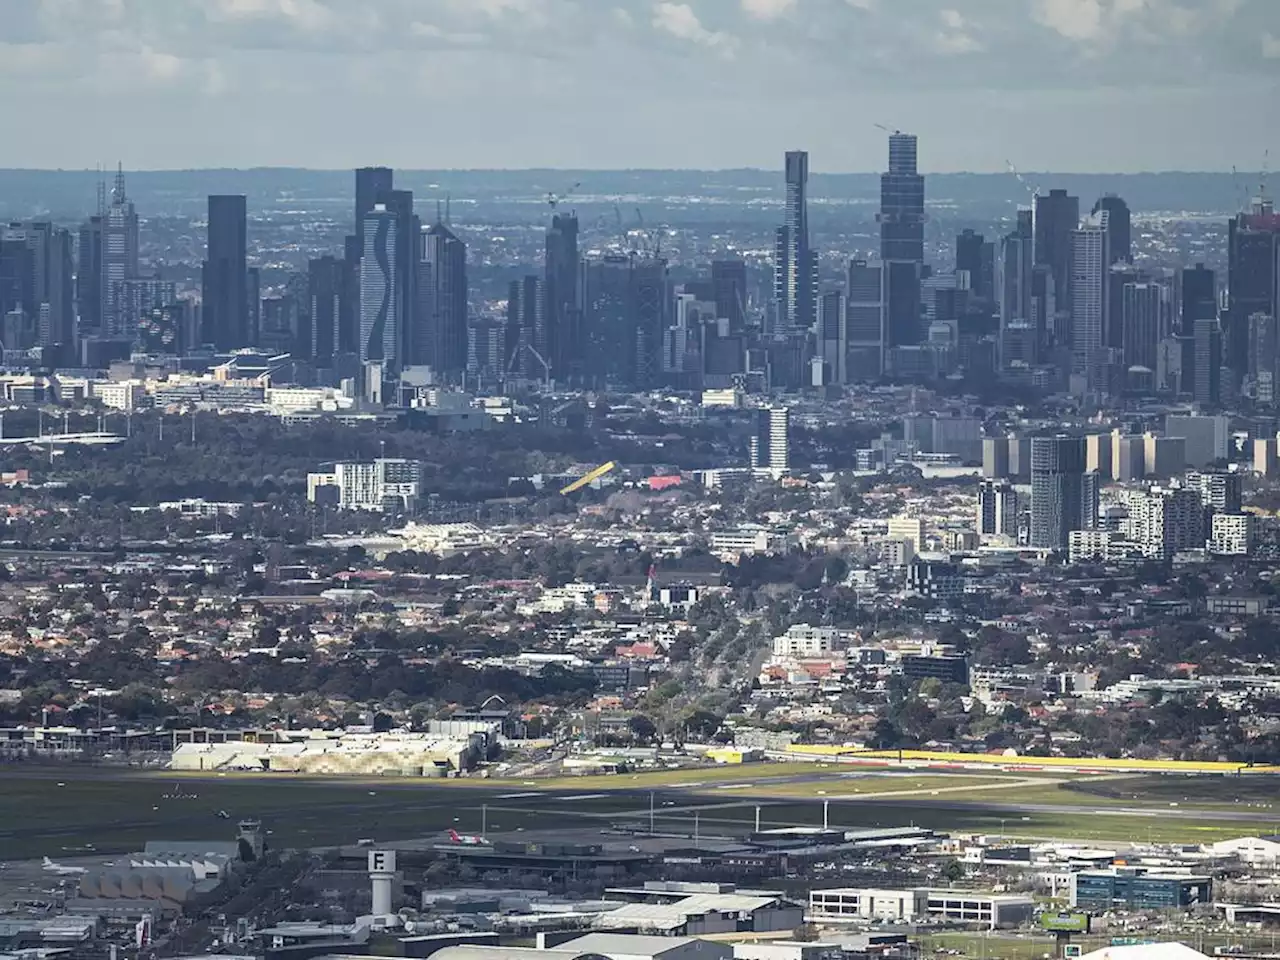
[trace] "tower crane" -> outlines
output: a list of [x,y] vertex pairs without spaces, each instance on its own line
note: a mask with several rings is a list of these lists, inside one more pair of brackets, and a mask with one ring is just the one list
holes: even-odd
[[549,192],[547,195],[547,203],[554,213],[558,208],[559,204],[570,197],[581,186],[581,182],[574,182],[567,190],[560,194]]
[[1033,206],[1035,200],[1040,196],[1041,190],[1039,186],[1030,184],[1010,160],[1006,160],[1006,164],[1009,171],[1028,192],[1032,196]]

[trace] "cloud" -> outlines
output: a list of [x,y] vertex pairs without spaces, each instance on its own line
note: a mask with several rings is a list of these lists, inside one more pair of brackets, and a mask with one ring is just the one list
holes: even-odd
[[790,13],[796,8],[798,0],[740,0],[743,11],[750,17],[754,19],[768,21],[773,20]]
[[652,23],[655,29],[682,40],[717,50],[726,55],[732,55],[735,38],[722,32],[709,30],[702,24],[694,10],[686,3],[680,3],[664,0],[655,4]]
[[878,0],[845,0],[845,4],[858,10],[869,12],[874,9]]
[[1095,40],[1101,34],[1103,23],[1103,10],[1100,0],[1038,0],[1035,12],[1035,16],[1038,22],[1071,40],[1082,41]]
[[954,9],[948,8],[940,11],[939,16],[943,27],[934,34],[934,47],[940,52],[946,54],[962,54],[976,52],[982,49],[982,45],[973,34],[968,23],[960,12]]
[[1261,40],[1262,54],[1264,58],[1271,59],[1280,59],[1280,38],[1270,32],[1266,32],[1262,36]]

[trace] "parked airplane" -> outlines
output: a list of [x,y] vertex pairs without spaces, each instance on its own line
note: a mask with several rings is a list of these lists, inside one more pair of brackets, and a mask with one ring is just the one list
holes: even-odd
[[46,856],[43,858],[42,867],[44,871],[53,873],[59,875],[76,875],[83,874],[87,872],[86,868],[82,867],[68,866],[56,863]]
[[459,834],[456,830],[450,829],[449,834],[450,838],[453,843],[467,845],[491,845],[491,842],[483,837],[476,835],[465,835]]

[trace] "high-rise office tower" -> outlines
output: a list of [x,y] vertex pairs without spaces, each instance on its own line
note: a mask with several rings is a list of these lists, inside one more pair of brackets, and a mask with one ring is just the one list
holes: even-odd
[[785,158],[786,200],[784,224],[777,230],[775,256],[775,318],[777,332],[813,329],[816,319],[817,255],[811,248],[807,208],[807,193],[809,174],[809,157],[806,151],[789,151]]
[[587,372],[593,384],[647,389],[660,381],[663,335],[667,327],[670,297],[667,266],[664,260],[632,255],[609,255],[602,258],[585,261],[583,265],[583,301]]
[[[1040,195],[1035,198],[1034,249],[1036,264],[1047,268],[1053,284],[1052,296],[1056,316],[1048,319],[1051,323],[1058,318],[1070,318],[1071,300],[1070,281],[1074,256],[1073,247],[1073,234],[1080,224],[1079,198],[1068,195],[1065,189],[1052,189],[1048,195]],[[1071,344],[1069,332],[1054,329],[1053,342],[1063,346]]]
[[382,206],[394,218],[396,234],[395,255],[393,266],[394,280],[397,290],[397,304],[400,341],[395,358],[396,362],[402,365],[413,363],[413,340],[416,328],[416,256],[421,235],[421,222],[414,212],[414,198],[411,191],[394,189],[380,194],[375,207]]
[[102,329],[103,287],[104,216],[100,214],[91,217],[80,226],[76,257],[76,295],[78,319],[81,330],[100,333]]
[[1207,319],[1216,319],[1218,315],[1218,302],[1215,271],[1205,267],[1203,263],[1198,263],[1192,268],[1184,268],[1179,271],[1178,285],[1179,295],[1179,320],[1178,333],[1189,336],[1193,334],[1196,320]]
[[824,292],[819,301],[818,338],[818,354],[822,361],[824,369],[823,384],[844,384],[847,380],[847,311],[845,295],[841,290]]
[[1066,548],[1070,531],[1092,527],[1095,519],[1086,517],[1088,493],[1085,482],[1085,442],[1083,437],[1059,435],[1051,437],[1033,437],[1031,441],[1031,547],[1051,549]]
[[309,260],[307,280],[307,301],[310,318],[310,354],[316,366],[321,369],[331,368],[335,357],[340,351],[340,333],[345,281],[345,260],[330,256]]
[[977,531],[980,536],[1002,536],[1016,539],[1018,531],[1018,496],[1012,485],[1006,480],[983,480],[979,486],[977,510]]
[[1109,252],[1111,263],[1132,262],[1132,239],[1131,212],[1125,200],[1114,194],[1107,194],[1097,200],[1091,212],[1095,215],[1103,211],[1107,212],[1110,235]]
[[789,466],[789,410],[784,407],[770,407],[757,410],[755,414],[755,429],[749,443],[750,466],[755,469],[787,470]]
[[429,365],[435,372],[447,376],[459,375],[466,370],[468,291],[465,243],[442,222],[438,222],[422,232],[417,282],[418,307],[415,318],[413,362]]
[[397,215],[378,202],[369,212],[360,226],[364,241],[364,251],[360,261],[360,291],[359,308],[360,326],[359,357],[362,362],[381,361],[394,364],[403,361],[400,300],[400,288],[397,282],[396,265],[398,261],[399,233]]
[[1139,367],[1155,372],[1157,363],[1158,344],[1161,337],[1165,295],[1165,290],[1160,284],[1141,282],[1124,283],[1122,290],[1122,355],[1124,365],[1129,368]]
[[580,259],[578,249],[579,222],[575,213],[555,213],[545,238],[545,282],[548,358],[558,380],[580,384],[583,374],[582,312],[580,303],[581,287],[579,280]]
[[1266,314],[1256,313],[1249,318],[1249,376],[1253,384],[1254,396],[1259,403],[1272,404],[1280,397],[1280,321],[1275,317]]
[[916,136],[897,132],[889,137],[889,168],[881,177],[881,204],[879,216],[881,239],[881,258],[885,270],[886,336],[888,346],[920,344],[924,334],[921,316],[921,284],[924,266],[925,181],[918,171],[918,142]]
[[848,266],[846,290],[846,382],[878,379],[883,373],[886,342],[886,328],[883,264],[853,259]]
[[1222,336],[1219,322],[1216,317],[1196,320],[1194,326],[1194,357],[1193,396],[1197,403],[1207,406],[1216,405],[1220,399],[1220,373],[1222,365]]
[[342,263],[343,285],[338,334],[338,352],[354,356],[360,355],[360,288],[362,241],[357,233],[345,237]]
[[739,259],[713,261],[711,265],[711,280],[718,317],[727,319],[731,336],[741,335],[746,326],[747,275],[745,262]]
[[1150,278],[1143,272],[1133,265],[1123,261],[1117,261],[1108,268],[1106,287],[1108,300],[1105,311],[1105,327],[1103,333],[1103,345],[1118,352],[1123,350],[1125,338],[1124,319],[1124,293],[1126,286],[1132,283],[1147,282]]
[[1229,247],[1228,306],[1224,365],[1230,368],[1237,382],[1248,372],[1248,318],[1257,313],[1280,317],[1280,215],[1275,214],[1272,202],[1263,196],[1255,199],[1250,212],[1240,214],[1229,222]]
[[986,242],[985,237],[971,229],[966,229],[956,237],[956,246],[955,269],[957,273],[964,271],[968,273],[971,294],[979,300],[989,302],[995,300],[994,255],[993,245]]
[[103,238],[101,276],[103,287],[101,295],[103,332],[110,336],[121,335],[116,305],[117,283],[139,276],[139,221],[134,205],[127,197],[122,167],[117,173],[109,204],[102,215]]
[[246,313],[247,317],[246,326],[246,345],[259,347],[261,334],[264,327],[262,297],[261,270],[257,267],[251,267],[246,270]]
[[70,232],[47,221],[13,223],[0,229],[9,250],[6,272],[9,277],[7,303],[0,304],[0,316],[15,308],[22,309],[34,345],[49,347],[73,344],[75,337],[75,318],[72,244]]
[[354,213],[355,235],[362,240],[359,250],[362,254],[363,226],[365,219],[376,203],[384,202],[382,198],[394,189],[394,173],[392,169],[384,167],[368,167],[355,169],[355,208]]
[[1103,211],[1090,217],[1072,233],[1072,263],[1069,283],[1072,289],[1071,314],[1073,371],[1085,375],[1088,390],[1098,389],[1106,322],[1108,263],[1108,213]]
[[249,292],[247,262],[247,210],[246,197],[242,195],[211,195],[208,199],[208,220],[207,253],[203,266],[202,287],[202,340],[220,350],[238,349],[249,345]]
[[1031,348],[1032,357],[1024,362],[1032,364],[1038,361],[1040,346],[1043,341],[1043,331],[1035,330],[1032,297],[1032,281],[1034,265],[1034,242],[1033,211],[1019,209],[1015,229],[1002,238],[999,262],[999,284],[1000,318],[1002,334],[1002,367],[1007,367],[1011,358],[1003,356],[1003,346],[1007,338],[1005,332],[1017,329],[1021,338],[1026,340]]

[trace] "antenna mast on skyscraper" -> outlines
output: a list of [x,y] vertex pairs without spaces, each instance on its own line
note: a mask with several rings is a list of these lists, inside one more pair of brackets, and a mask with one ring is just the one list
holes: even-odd
[[126,198],[125,189],[125,182],[122,163],[118,161],[118,168],[113,191],[113,202],[117,204],[123,204]]
[[103,174],[103,169],[101,163],[97,163],[97,182],[96,186],[97,194],[97,208],[99,217],[104,217],[106,212],[106,186]]

